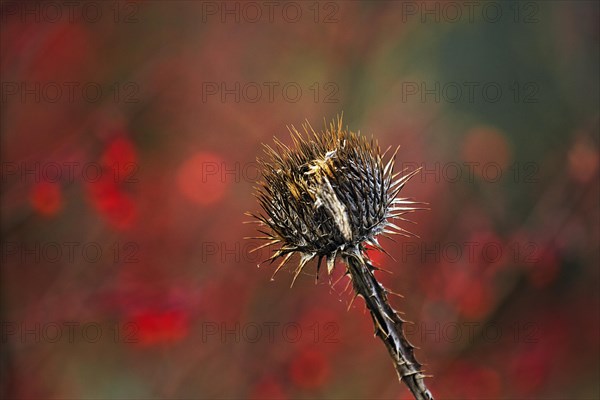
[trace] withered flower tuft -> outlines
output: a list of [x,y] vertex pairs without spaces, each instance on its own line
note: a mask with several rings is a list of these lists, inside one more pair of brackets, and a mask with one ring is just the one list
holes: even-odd
[[343,129],[341,116],[336,123],[332,122],[327,130],[318,134],[308,125],[304,125],[305,136],[298,132],[293,126],[290,130],[296,148],[291,149],[275,138],[277,150],[265,144],[266,159],[259,159],[263,179],[257,191],[257,196],[265,214],[253,215],[270,230],[263,239],[270,241],[264,247],[275,244],[282,245],[269,260],[285,257],[276,272],[285,264],[294,252],[301,253],[301,262],[296,271],[296,278],[308,261],[316,257],[327,260],[328,272],[332,271],[336,257],[364,252],[366,244],[383,251],[376,238],[378,234],[399,234],[411,236],[409,232],[392,223],[393,218],[403,219],[402,215],[416,210],[417,203],[408,199],[395,198],[406,182],[419,171],[393,173],[395,153],[384,163],[386,153],[381,154],[377,142],[359,134]]
[[339,256],[346,265],[345,274],[350,276],[356,296],[363,297],[373,319],[376,334],[385,344],[394,362],[399,378],[405,382],[416,399],[433,399],[425,386],[421,366],[414,357],[413,347],[405,338],[402,329],[403,321],[389,303],[387,297],[388,292],[374,277],[375,266],[369,260],[366,250],[369,246],[384,251],[377,241],[377,235],[399,234],[406,236],[415,236],[395,224],[394,220],[406,221],[403,216],[418,209],[421,203],[397,196],[408,180],[420,170],[393,172],[397,150],[386,160],[389,148],[382,154],[376,141],[342,127],[342,117],[338,118],[319,134],[307,123],[302,134],[292,126],[290,130],[294,144],[292,149],[275,138],[276,148],[265,145],[266,158],[258,159],[263,179],[258,185],[256,194],[264,213],[251,214],[261,226],[259,230],[264,236],[253,238],[267,241],[255,250],[274,245],[279,245],[267,262],[283,258],[273,276],[285,265],[294,253],[300,254],[300,261],[294,272],[293,283],[309,261],[317,257],[317,279],[323,258],[327,260],[327,270],[330,275]]

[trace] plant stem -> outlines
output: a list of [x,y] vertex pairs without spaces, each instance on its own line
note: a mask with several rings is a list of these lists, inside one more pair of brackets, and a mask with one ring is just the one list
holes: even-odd
[[375,279],[373,272],[374,268],[367,257],[364,256],[357,250],[344,256],[351,277],[356,295],[362,296],[372,317],[375,328],[376,334],[384,343],[392,359],[400,381],[403,381],[412,393],[416,400],[433,400],[433,396],[424,383],[421,365],[414,356],[414,348],[404,336],[402,326],[404,322],[390,305],[387,297],[385,288]]

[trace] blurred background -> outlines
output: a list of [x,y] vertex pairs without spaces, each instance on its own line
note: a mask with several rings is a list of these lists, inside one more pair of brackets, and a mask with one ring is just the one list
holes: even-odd
[[323,275],[316,286],[312,264],[290,290],[291,271],[283,270],[271,281],[276,264],[257,264],[271,255],[269,248],[250,253],[261,241],[244,237],[260,236],[243,212],[259,210],[252,189],[259,177],[255,159],[275,136],[290,144],[287,126],[310,122],[317,131],[341,112],[349,129],[375,136],[382,148],[401,145],[396,168],[424,168],[403,190],[402,196],[429,203],[430,210],[411,215],[416,225],[402,224],[420,238],[380,239],[393,258],[371,251],[374,262],[393,273],[377,275],[388,287],[404,296],[391,301],[413,324],[405,327],[419,360],[425,364],[430,388],[439,399],[594,399],[599,397],[599,161],[598,2],[213,2],[209,1],[1,2],[2,259],[1,266],[1,388],[4,399],[116,399],[159,398],[211,399],[240,398],[409,399],[359,298],[353,304],[344,279],[333,285],[344,269],[338,264],[331,282]]

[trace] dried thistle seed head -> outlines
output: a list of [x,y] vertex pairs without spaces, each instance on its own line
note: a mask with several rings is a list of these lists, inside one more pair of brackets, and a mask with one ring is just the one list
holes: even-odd
[[293,126],[290,130],[294,144],[292,149],[276,139],[276,150],[265,144],[266,158],[258,160],[263,179],[259,184],[256,195],[264,212],[253,216],[268,229],[261,230],[266,236],[259,238],[269,241],[257,249],[276,244],[281,246],[268,260],[284,257],[276,272],[286,263],[294,252],[301,254],[301,261],[295,272],[295,279],[307,262],[317,256],[319,260],[317,271],[323,258],[327,259],[328,272],[331,273],[337,255],[347,255],[364,251],[366,244],[382,250],[376,239],[377,234],[397,233],[409,236],[409,232],[393,224],[391,220],[416,209],[412,200],[395,198],[403,186],[418,170],[405,175],[392,173],[396,152],[385,162],[376,141],[342,128],[342,120],[340,116],[324,131],[317,134],[309,124],[303,125],[304,134],[298,132]]

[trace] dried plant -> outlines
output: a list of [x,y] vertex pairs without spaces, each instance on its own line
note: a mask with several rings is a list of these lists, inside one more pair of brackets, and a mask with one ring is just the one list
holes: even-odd
[[377,268],[371,262],[366,252],[368,246],[384,251],[377,239],[378,235],[398,234],[408,236],[413,235],[395,224],[393,220],[407,221],[402,216],[418,209],[419,203],[397,196],[406,183],[419,170],[393,172],[396,152],[384,163],[387,151],[382,154],[376,141],[342,128],[342,118],[338,117],[324,132],[316,133],[310,125],[304,125],[304,135],[292,127],[290,131],[294,142],[294,148],[290,148],[275,138],[276,150],[265,144],[266,159],[259,159],[263,180],[259,184],[256,195],[264,213],[251,214],[262,227],[258,230],[266,236],[253,238],[268,241],[254,250],[273,245],[279,246],[267,262],[282,258],[273,275],[281,269],[296,252],[301,260],[295,269],[292,284],[310,260],[317,258],[317,280],[323,259],[326,259],[327,271],[330,276],[338,256],[346,265],[345,274],[351,278],[356,296],[362,296],[372,317],[376,334],[384,343],[393,361],[400,380],[406,384],[416,399],[433,399],[432,395],[426,387],[421,364],[415,359],[413,347],[405,338],[402,327],[404,322],[386,299],[389,292],[375,279],[374,272]]

